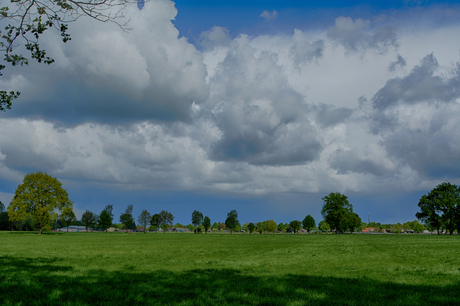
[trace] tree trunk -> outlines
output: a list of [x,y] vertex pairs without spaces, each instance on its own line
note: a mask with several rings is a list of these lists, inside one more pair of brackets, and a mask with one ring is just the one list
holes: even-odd
[[42,223],[39,223],[39,234],[42,234]]

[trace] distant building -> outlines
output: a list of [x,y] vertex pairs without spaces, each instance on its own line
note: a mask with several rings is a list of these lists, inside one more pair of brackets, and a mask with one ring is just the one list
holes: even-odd
[[361,232],[366,232],[364,233],[371,232],[375,232],[376,230],[376,228],[366,228],[361,230],[363,231]]
[[[86,227],[84,226],[68,226],[70,227],[65,227],[57,229],[56,231],[61,232],[86,232]],[[93,229],[88,227],[88,231],[92,231]]]

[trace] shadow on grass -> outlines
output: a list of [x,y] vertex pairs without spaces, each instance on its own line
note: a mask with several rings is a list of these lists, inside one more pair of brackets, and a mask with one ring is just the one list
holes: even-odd
[[440,287],[392,284],[368,279],[352,279],[298,275],[272,276],[255,277],[236,270],[224,269],[202,269],[183,272],[158,271],[154,273],[147,273],[123,271],[109,272],[102,270],[92,270],[81,275],[76,273],[69,267],[59,265],[60,259],[30,259],[9,257],[0,257],[0,305],[174,305],[385,305],[460,305],[460,284]]

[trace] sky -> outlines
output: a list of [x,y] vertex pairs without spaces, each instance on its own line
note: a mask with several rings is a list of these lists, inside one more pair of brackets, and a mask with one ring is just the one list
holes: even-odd
[[394,223],[414,220],[419,198],[443,181],[460,184],[460,6],[457,1],[185,1],[154,0],[145,2],[141,11],[135,3],[125,9],[131,30],[125,32],[116,25],[82,18],[68,25],[72,41],[62,43],[58,32],[48,31],[39,43],[56,62],[50,65],[32,63],[23,67],[7,67],[0,79],[1,89],[22,91],[10,110],[0,114],[0,201],[8,205],[26,173],[43,171],[59,179],[68,192],[78,217],[87,209],[99,214],[108,203],[114,205],[115,220],[132,203],[136,219],[144,208],[153,214],[165,210],[172,212],[177,223],[190,224],[193,210],[198,210],[215,222],[224,222],[229,210],[236,209],[241,223],[269,220],[285,223],[312,215],[318,223],[321,219],[322,198],[332,192],[345,194],[363,221]]

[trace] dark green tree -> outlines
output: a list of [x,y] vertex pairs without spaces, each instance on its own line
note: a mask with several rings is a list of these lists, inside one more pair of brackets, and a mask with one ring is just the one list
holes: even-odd
[[352,233],[361,226],[361,219],[358,214],[352,212],[348,214],[346,218],[346,224],[348,231],[350,231]]
[[6,211],[5,206],[0,200],[0,213],[2,213]]
[[452,234],[457,224],[457,215],[458,207],[460,204],[460,191],[459,187],[447,182],[445,182],[438,185],[434,189],[430,191],[428,195],[423,195],[418,204],[421,211],[416,213],[417,219],[421,220],[437,230],[438,234],[440,234],[440,228],[444,227]]
[[289,225],[290,225],[290,226],[294,232],[294,234],[299,232],[298,231],[300,230],[301,226],[301,222],[297,220],[292,220],[294,221],[291,221]]
[[208,231],[208,230],[211,226],[211,221],[209,217],[207,216],[205,216],[203,221],[202,224],[204,228],[206,234]]
[[156,232],[158,228],[161,224],[161,222],[160,215],[158,214],[154,214],[151,218],[150,222],[151,226],[153,226],[155,228],[155,232]]
[[106,206],[102,212],[100,213],[98,223],[99,221],[99,226],[104,230],[102,231],[107,231],[108,228],[112,225],[113,221],[113,205],[109,205],[111,204],[107,205]]
[[347,220],[349,214],[353,213],[353,209],[352,204],[349,203],[347,196],[343,195],[339,193],[331,193],[322,199],[324,202],[321,213],[327,223],[334,229],[336,234],[338,234],[348,229],[348,225]]
[[120,215],[119,222],[123,224],[123,228],[126,229],[131,229],[134,221],[133,214],[132,216],[133,210],[133,205],[128,205],[127,208],[124,213]]
[[192,214],[192,223],[195,227],[195,234],[197,234],[197,226],[201,224],[203,220],[203,214],[200,212],[196,210],[194,210]]
[[239,223],[237,211],[235,210],[231,210],[227,215],[227,217],[225,221],[225,226],[229,229],[231,234],[235,229],[238,223]]
[[302,222],[303,228],[307,230],[307,232],[310,232],[314,227],[315,229],[316,224],[314,219],[311,215],[307,215]]
[[82,215],[81,220],[84,224],[86,229],[86,231],[88,231],[88,227],[93,226],[97,223],[98,217],[97,215],[87,209]]
[[250,233],[251,235],[253,231],[254,231],[255,227],[254,223],[250,222],[252,223],[249,223],[247,227]]
[[2,230],[6,231],[11,230],[12,226],[11,222],[9,221],[9,217],[7,211],[6,213],[5,211],[0,213],[0,230]]
[[43,229],[51,230],[51,224],[57,217],[57,211],[63,212],[66,207],[72,208],[72,204],[65,189],[62,188],[62,184],[55,178],[43,172],[30,173],[25,176],[22,184],[17,187],[13,200],[8,207],[8,214],[11,221],[23,221],[29,213],[35,219],[38,229],[40,235]]
[[160,224],[162,225],[164,233],[165,233],[169,226],[173,224],[174,218],[174,216],[169,212],[164,210],[162,211],[161,211],[159,215],[160,219]]
[[148,224],[151,220],[151,216],[149,212],[148,211],[144,209],[141,213],[138,218],[138,222],[144,229],[144,233],[146,233],[146,229]]

